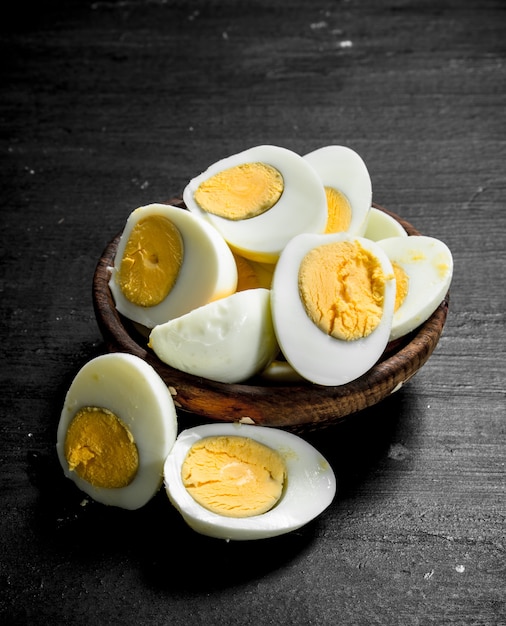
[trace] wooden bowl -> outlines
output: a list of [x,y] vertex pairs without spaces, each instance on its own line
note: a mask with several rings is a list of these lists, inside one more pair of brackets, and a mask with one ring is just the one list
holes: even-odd
[[[165,364],[147,346],[147,339],[131,322],[117,312],[108,284],[120,236],[119,233],[106,247],[96,267],[93,279],[93,301],[97,322],[108,350],[112,352],[124,352],[136,355],[152,365],[167,385],[179,410],[216,421],[236,421],[280,428],[294,431],[315,430],[335,423],[340,419],[376,404],[400,388],[425,364],[439,341],[447,316],[449,301],[449,293],[430,318],[409,335],[389,344],[379,362],[359,378],[345,385],[329,387],[316,385],[308,382],[277,383],[256,379],[240,384],[221,383],[184,373]],[[420,234],[413,226],[398,216],[375,204],[374,206],[396,219],[411,236]],[[171,204],[184,206],[180,200],[170,200]]]

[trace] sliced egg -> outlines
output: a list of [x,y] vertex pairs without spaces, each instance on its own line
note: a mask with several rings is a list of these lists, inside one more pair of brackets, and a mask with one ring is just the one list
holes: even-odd
[[325,232],[347,232],[354,235],[363,235],[365,230],[372,201],[372,184],[368,170],[363,160],[355,151],[348,147],[339,145],[329,145],[315,150],[302,157],[315,169],[323,184],[326,192],[328,208],[328,218]]
[[167,387],[153,368],[138,357],[129,354],[111,353],[94,358],[82,367],[75,377],[66,395],[57,431],[57,454],[65,475],[76,483],[77,487],[98,502],[127,509],[137,509],[147,503],[160,488],[163,478],[163,464],[177,437],[177,418],[173,401]]
[[187,211],[170,205],[150,204],[134,210],[128,218],[118,245],[111,277],[109,284],[118,311],[131,320],[149,328],[186,313],[202,305],[233,293],[237,285],[237,267],[231,251],[224,240],[210,224]]
[[172,367],[187,373],[225,383],[235,383],[244,381],[265,368],[274,358],[279,350],[273,327],[270,304],[270,290],[263,288],[257,288],[241,291],[196,309],[185,315],[155,327],[150,334],[149,345],[160,359]]
[[400,223],[390,215],[379,209],[372,207],[369,213],[366,228],[363,236],[373,241],[377,241],[391,237],[406,237],[409,235]]
[[324,235],[300,235],[291,240],[282,253],[275,270],[271,294],[271,303],[275,332],[282,352],[288,362],[298,373],[311,382],[329,386],[346,384],[362,375],[376,363],[387,345],[392,321],[395,296],[395,282],[392,265],[381,247],[369,240],[340,233]]
[[[202,534],[227,540],[251,540],[271,537],[296,530],[318,516],[331,504],[336,492],[336,479],[331,467],[324,457],[310,444],[296,435],[278,429],[240,424],[223,423],[199,426],[183,431],[178,437],[165,463],[164,470],[165,487],[169,498],[191,528]],[[199,447],[201,456],[192,464],[191,453]],[[199,493],[194,492],[198,484],[203,486]],[[284,466],[284,473],[279,469],[279,459]],[[279,489],[280,477],[283,473],[283,483]]]
[[407,334],[422,324],[432,315],[444,298],[450,286],[453,272],[453,260],[451,252],[445,243],[435,238],[419,235],[421,236],[394,237],[381,240],[377,243],[385,252],[390,260],[396,272],[401,272],[403,276],[396,278],[401,290],[404,284],[403,294],[399,295],[397,307],[393,317],[390,340],[394,340]]
[[327,218],[327,211],[325,193],[319,177],[310,165],[299,155],[288,149],[271,145],[264,145],[254,147],[216,162],[204,172],[191,180],[184,190],[183,199],[189,210],[212,223],[234,250],[243,257],[262,262],[274,263],[288,241],[297,234],[304,232],[323,232]]

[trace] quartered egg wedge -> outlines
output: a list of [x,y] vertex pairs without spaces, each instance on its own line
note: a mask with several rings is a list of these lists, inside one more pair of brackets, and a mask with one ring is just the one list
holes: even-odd
[[237,286],[237,268],[232,252],[218,232],[208,223],[187,211],[170,205],[150,204],[134,210],[128,218],[116,251],[114,266],[109,284],[117,310],[129,319],[149,328],[184,314],[197,307],[233,293]]
[[202,534],[227,540],[252,540],[272,537],[293,531],[308,523],[323,512],[331,504],[336,492],[336,479],[331,467],[322,455],[306,441],[291,433],[273,428],[240,424],[223,423],[199,426],[185,430],[178,437],[165,463],[164,470],[165,489],[170,500],[191,528]]
[[354,235],[363,235],[365,230],[372,201],[372,185],[368,170],[363,160],[355,151],[348,147],[339,145],[328,145],[310,152],[303,157],[313,168],[320,178],[326,193],[328,209],[328,218],[325,232],[329,233],[340,232],[347,232]]
[[152,367],[140,358],[130,354],[112,353],[94,358],[82,367],[75,377],[66,395],[57,431],[57,454],[65,475],[76,483],[77,487],[97,502],[127,509],[137,509],[146,504],[157,492],[162,484],[163,464],[177,437],[177,419],[174,403],[166,385]]
[[366,228],[363,236],[373,241],[377,241],[391,237],[407,237],[408,233],[398,221],[388,214],[380,210],[375,207],[371,207],[367,220]]
[[388,342],[394,307],[396,285],[392,266],[384,250],[371,240],[340,233],[324,235],[300,235],[292,239],[284,250],[275,269],[271,294],[271,305],[275,332],[283,355],[296,372],[311,382],[328,386],[343,385],[361,376],[377,362]]
[[323,233],[327,219],[327,209],[325,193],[319,177],[307,161],[293,151],[274,145],[260,145],[230,156],[213,164],[204,172],[190,181],[183,191],[183,199],[188,209],[211,223],[222,235],[235,252],[246,258],[261,262],[274,263],[288,241],[294,236],[303,232]]
[[263,288],[257,288],[241,291],[196,309],[180,317],[155,327],[150,333],[149,344],[160,360],[173,367],[190,374],[221,382],[230,383],[242,382],[265,368],[272,361],[279,351],[272,322],[270,302],[270,290]]
[[383,249],[390,260],[397,275],[397,283],[400,299],[397,303],[392,322],[390,340],[398,339],[417,328],[429,318],[443,300],[450,286],[453,272],[453,260],[451,252],[445,243],[432,237],[419,235],[407,237],[392,237],[378,241],[378,245]]

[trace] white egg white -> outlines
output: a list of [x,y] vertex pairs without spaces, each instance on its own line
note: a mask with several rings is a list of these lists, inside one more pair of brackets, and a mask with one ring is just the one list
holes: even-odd
[[[308,523],[323,512],[331,504],[336,492],[336,481],[334,473],[326,459],[310,444],[298,436],[279,429],[241,424],[224,423],[199,426],[185,430],[178,437],[166,461],[164,468],[165,487],[169,498],[189,526],[199,533],[213,537],[228,540],[252,540],[272,537],[293,531]],[[202,438],[223,435],[243,436],[253,439],[278,451],[285,460],[287,471],[286,485],[280,501],[269,511],[263,514],[244,518],[227,517],[212,512],[197,503],[183,485],[181,474],[182,465],[191,446]]]
[[[140,358],[130,354],[113,353],[95,357],[83,366],[75,377],[66,395],[57,431],[57,454],[65,475],[76,483],[77,487],[98,502],[127,509],[137,509],[147,503],[160,488],[163,478],[163,464],[175,441],[177,434],[177,419],[174,403],[167,387],[153,368]],[[68,428],[77,411],[84,407],[104,408],[115,414],[131,432],[138,450],[139,468],[132,482],[124,488],[105,488],[95,487],[70,470],[64,451],[65,440]]]
[[[314,383],[327,386],[343,385],[357,378],[366,372],[378,361],[388,342],[393,313],[395,294],[395,283],[391,264],[383,250],[370,240],[358,237],[352,237],[345,233],[323,235],[300,235],[291,240],[282,253],[275,270],[271,292],[271,304],[275,331],[282,353],[293,368],[306,379]],[[392,276],[391,280],[386,281],[384,294],[383,313],[380,323],[368,336],[350,341],[337,339],[327,334],[317,327],[307,315],[299,294],[298,277],[300,263],[306,254],[315,247],[337,241],[357,241],[367,250],[372,252],[380,262],[385,276]]]
[[407,296],[393,316],[390,340],[394,340],[403,336],[414,330],[428,319],[441,303],[449,289],[453,272],[453,260],[451,252],[445,243],[435,238],[420,235],[407,237],[393,237],[378,241],[378,245],[383,249],[392,263],[396,263],[402,267],[409,277],[409,284]]
[[365,231],[363,236],[373,241],[379,241],[379,240],[391,237],[406,237],[409,235],[400,223],[390,215],[379,209],[372,207],[369,214]]
[[[325,193],[319,177],[310,165],[298,154],[288,149],[271,145],[260,145],[227,157],[215,163],[200,175],[190,180],[183,193],[183,199],[189,210],[212,223],[234,249],[246,258],[269,263],[275,262],[287,242],[294,236],[302,232],[324,232],[327,218],[327,209]],[[223,170],[239,165],[254,162],[261,162],[271,165],[281,173],[284,181],[284,190],[278,202],[270,209],[260,215],[242,220],[231,220],[204,212],[195,200],[194,194],[201,183]]]
[[270,306],[270,291],[264,288],[256,288],[242,291],[203,306],[175,319],[155,327],[150,334],[149,345],[162,361],[175,368],[190,374],[221,382],[230,383],[242,382],[265,368],[274,358],[279,350],[273,327]]
[[314,168],[321,180],[323,185],[337,190],[344,194],[351,206],[352,212],[351,222],[347,232],[354,235],[363,235],[372,201],[372,185],[369,173],[365,163],[358,153],[348,147],[339,145],[329,145],[315,150],[302,157]]
[[[173,206],[155,203],[138,208],[131,213],[126,223],[116,251],[114,266],[109,284],[117,310],[127,318],[149,328],[184,314],[217,298],[225,296],[235,291],[237,284],[237,267],[230,249],[220,235],[210,224],[187,211]],[[126,245],[132,230],[139,221],[152,215],[164,215],[179,229],[183,240],[184,252],[183,262],[175,284],[165,299],[156,306],[144,307],[131,303],[123,294],[117,282],[117,276]]]

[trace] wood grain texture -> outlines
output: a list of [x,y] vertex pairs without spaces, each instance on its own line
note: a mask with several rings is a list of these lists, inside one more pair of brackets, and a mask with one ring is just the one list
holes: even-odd
[[[165,2],[52,0],[22,5],[14,16],[4,2],[0,24],[1,283],[0,318],[3,327],[0,390],[0,491],[0,621],[15,624],[129,624],[267,624],[506,625],[506,543],[505,312],[504,267],[506,162],[506,14],[502,0],[393,0],[385,4],[367,0]],[[138,513],[110,510],[85,501],[63,477],[55,457],[56,427],[67,387],[80,366],[106,349],[93,311],[92,282],[97,260],[134,207],[165,200],[216,159],[259,143],[275,143],[304,153],[331,142],[348,145],[359,152],[370,170],[374,200],[450,246],[455,263],[450,310],[441,339],[426,365],[404,388],[380,404],[328,428],[304,435],[326,455],[339,480],[339,493],[331,507],[310,526],[274,541],[239,544],[209,541],[189,531],[162,493]],[[202,420],[183,416],[180,429]],[[175,549],[183,544],[185,557],[175,559]]]

